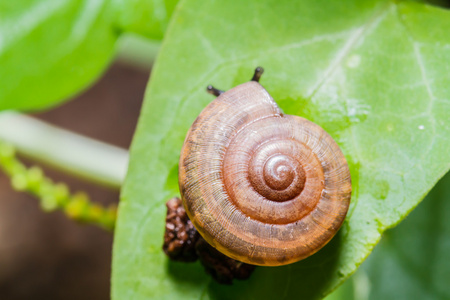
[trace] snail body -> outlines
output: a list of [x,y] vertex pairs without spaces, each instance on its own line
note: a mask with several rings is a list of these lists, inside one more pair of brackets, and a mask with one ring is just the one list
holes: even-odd
[[344,221],[349,206],[351,191],[351,182],[349,169],[343,153],[330,135],[317,125],[301,117],[283,114],[270,95],[258,82],[257,69],[253,80],[225,92],[209,87],[218,97],[203,110],[188,131],[181,153],[179,167],[179,185],[184,206],[191,221],[206,241],[221,252],[234,259],[254,265],[276,266],[296,262],[313,254],[323,247],[336,233]]

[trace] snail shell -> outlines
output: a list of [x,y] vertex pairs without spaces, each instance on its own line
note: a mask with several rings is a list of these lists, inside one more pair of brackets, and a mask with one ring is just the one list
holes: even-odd
[[207,242],[226,255],[240,261],[257,265],[274,266],[292,263],[308,257],[324,246],[338,231],[347,213],[351,194],[351,180],[348,166],[344,156],[337,144],[321,127],[301,117],[283,114],[268,92],[257,81],[250,81],[221,94],[202,111],[188,132],[181,153],[179,168],[179,185],[186,212],[194,225]]

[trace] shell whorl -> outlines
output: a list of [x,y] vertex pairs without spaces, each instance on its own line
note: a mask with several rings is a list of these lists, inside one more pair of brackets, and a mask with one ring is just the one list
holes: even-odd
[[319,126],[303,118],[283,114],[266,90],[259,83],[249,82],[238,86],[221,95],[203,110],[188,132],[181,154],[179,169],[179,184],[184,206],[193,224],[204,238],[221,252],[233,258],[250,264],[275,266],[291,263],[302,259],[316,252],[332,238],[341,225],[347,212],[351,193],[350,173],[344,156],[335,141]]

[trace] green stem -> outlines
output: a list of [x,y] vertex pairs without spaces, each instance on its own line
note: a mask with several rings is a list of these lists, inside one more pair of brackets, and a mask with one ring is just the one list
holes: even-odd
[[0,139],[11,144],[22,154],[36,160],[40,161],[67,172],[89,180],[95,182],[116,188],[120,188],[125,178],[128,162],[128,152],[124,149],[94,140],[57,127],[31,117],[13,112],[4,112],[0,114]]
[[27,192],[39,198],[41,206],[45,211],[53,211],[57,209],[61,210],[70,218],[81,222],[95,224],[109,230],[113,230],[117,215],[117,205],[112,205],[106,208],[91,202],[86,194],[82,193],[70,194],[69,189],[64,183],[55,183],[49,178],[45,176],[40,168],[36,167],[28,168],[16,158],[14,148],[10,145],[0,141],[0,167],[11,179],[12,186],[17,190]]
[[147,72],[150,70],[155,60],[160,47],[160,42],[152,41],[140,36],[133,34],[123,34],[120,38],[117,45],[117,55],[116,57],[117,61]]

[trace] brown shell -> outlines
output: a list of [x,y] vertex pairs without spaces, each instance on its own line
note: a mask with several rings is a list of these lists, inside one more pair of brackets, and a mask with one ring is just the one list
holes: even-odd
[[337,144],[321,127],[301,117],[284,115],[268,93],[259,83],[251,81],[238,86],[222,94],[206,107],[189,130],[181,154],[179,168],[179,185],[184,205],[190,219],[206,241],[231,258],[251,264],[271,266],[289,264],[308,257],[324,246],[338,231],[347,213],[351,192],[351,183],[349,169],[344,156]]

